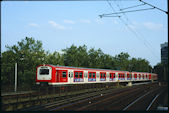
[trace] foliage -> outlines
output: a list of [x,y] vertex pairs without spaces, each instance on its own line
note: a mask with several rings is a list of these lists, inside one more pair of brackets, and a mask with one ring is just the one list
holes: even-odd
[[158,63],[158,64],[154,66],[153,71],[153,72],[158,74],[158,81],[168,81],[168,63],[163,64],[165,63]]
[[88,50],[86,45],[80,46],[78,47],[74,45],[72,45],[68,48],[62,50],[63,53],[58,53],[60,52],[55,51],[52,53],[48,52],[50,51],[45,51],[42,46],[42,42],[38,40],[37,41],[33,38],[30,38],[26,37],[26,38],[17,43],[17,45],[10,46],[6,46],[7,49],[8,50],[2,53],[1,64],[1,80],[2,85],[14,85],[14,67],[16,62],[18,65],[18,85],[27,86],[34,86],[35,84],[36,71],[36,67],[41,64],[66,65],[64,66],[68,66],[87,67],[93,68],[112,69],[121,70],[136,71],[149,72],[153,69],[152,68],[147,60],[140,58],[130,58],[130,54],[122,52],[114,57],[108,54],[105,54],[100,48],[95,50],[93,47]]
[[148,64],[150,63],[144,59],[140,58],[136,59],[137,58],[132,58],[130,61],[130,69],[129,70],[133,71],[146,72],[151,72],[152,71],[152,67]]
[[74,45],[73,45],[69,48],[63,49],[64,53],[64,64],[67,66],[75,66],[79,67],[79,66],[83,67],[87,67],[88,65],[88,58],[87,47],[85,45],[77,47]]
[[7,49],[8,50],[3,53],[2,52],[2,57],[1,80],[4,85],[13,85],[14,83],[14,67],[16,62],[18,67],[18,69],[17,67],[18,73],[18,85],[23,85],[27,84],[31,85],[31,86],[35,84],[36,71],[36,67],[44,62],[45,53],[44,53],[45,51],[43,50],[41,41],[36,41],[32,38],[29,38],[27,37],[23,40],[20,41],[22,42],[18,42],[17,45],[10,46],[6,46]]
[[122,51],[120,54],[116,55],[114,59],[115,59],[115,65],[116,69],[121,70],[128,70],[129,68],[129,57],[130,57],[128,53],[123,53]]
[[46,64],[60,65],[64,65],[64,59],[63,55],[58,52],[54,51],[56,52],[50,53],[46,53]]

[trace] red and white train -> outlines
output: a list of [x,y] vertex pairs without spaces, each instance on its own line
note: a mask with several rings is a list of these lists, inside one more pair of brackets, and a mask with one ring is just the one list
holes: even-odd
[[83,68],[79,67],[59,66],[57,66],[48,64],[46,65],[40,65],[37,67],[36,74],[36,84],[46,83],[49,85],[56,85],[75,84],[79,84],[94,83],[98,83],[117,82],[124,82],[141,81],[152,81],[157,80],[158,76],[158,75],[154,73],[138,72],[121,71],[117,70],[103,69]]

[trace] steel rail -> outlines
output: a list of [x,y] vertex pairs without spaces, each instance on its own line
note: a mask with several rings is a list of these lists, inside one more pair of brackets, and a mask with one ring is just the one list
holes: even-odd
[[154,102],[164,90],[162,91],[156,95],[152,101],[146,109],[147,112],[151,107]]
[[[87,91],[83,93],[70,95],[70,96],[64,98],[66,99],[62,100],[58,100],[58,101],[52,103],[48,103],[41,106],[35,106],[24,110],[35,110],[42,109],[40,108],[46,106],[46,108],[58,105],[63,104],[64,104],[68,101],[72,100],[72,102],[74,98],[75,100],[74,101],[78,100],[79,99],[83,99],[83,97],[86,98],[84,97],[92,96],[92,94],[96,94],[99,93],[103,93],[106,92],[104,93],[110,92],[116,89],[106,90],[106,91],[102,89],[101,92],[98,91],[99,92],[95,93],[96,91],[95,90],[93,91]],[[69,97],[74,95],[76,95],[76,97],[71,97],[71,98]],[[124,87],[123,89],[125,89]],[[59,99],[59,97],[57,98]]]
[[148,92],[135,100],[131,103],[129,104],[124,108],[123,109],[124,112],[126,110],[137,102],[149,94],[159,89],[160,88],[156,89],[155,89]]
[[[84,102],[85,100],[89,100],[89,97],[91,99],[100,97],[100,95],[104,95],[104,96],[112,94],[112,91],[114,90],[115,90],[114,95],[115,94],[118,94],[121,90],[122,93],[122,91],[131,89],[133,88],[126,88],[128,89],[124,88],[122,89],[119,91],[120,90],[111,89],[113,90],[109,90],[105,92],[106,91],[100,92],[94,92],[92,96],[92,94],[85,94],[88,96],[84,97],[86,96],[82,97],[80,97],[81,99],[82,100],[76,99],[78,97],[75,97],[76,100],[72,103],[70,105],[69,103],[65,105],[50,109],[50,111],[57,110],[61,108],[70,106],[71,105]],[[69,101],[71,101],[70,98]],[[57,105],[52,105],[55,106]],[[80,101],[77,101],[78,100]]]
[[[115,94],[112,93],[112,92],[110,93],[111,95],[110,94],[111,98],[107,99],[107,95],[106,98],[101,97],[103,98],[97,98],[101,96],[97,96],[95,97],[90,99],[88,103],[92,103],[92,104],[86,105],[84,107],[83,103],[84,105],[85,100],[82,100],[81,103],[79,102],[81,101],[76,102],[72,104],[65,105],[51,110],[52,111],[53,110],[57,110],[61,109],[61,108],[65,110],[65,109],[69,110],[73,108],[75,110],[87,110],[84,108],[87,108],[94,105],[93,104],[93,100],[94,102],[94,104],[98,103],[96,104],[102,103],[106,101],[111,99],[113,94],[114,96]],[[74,106],[77,105],[75,109],[73,106],[74,104]],[[118,94],[117,93],[116,96],[119,95],[120,91]],[[137,86],[138,91],[140,88],[141,87],[138,88]],[[95,100],[99,102],[95,102],[94,100]],[[78,106],[80,105],[78,104],[83,104],[82,105]],[[82,109],[81,106],[83,106]],[[127,91],[129,90],[124,90]],[[133,90],[132,88],[131,90]]]
[[[103,107],[103,104],[107,104],[107,101],[114,99],[117,97],[124,95],[123,97],[128,95],[126,94],[131,94],[131,92],[133,96],[135,92],[141,88],[139,88],[137,89],[125,92],[123,92],[120,94],[111,96],[111,97],[106,98],[99,101],[97,99],[97,102],[91,102],[94,104],[90,104],[85,106],[81,108],[76,109],[77,111],[82,110],[86,110],[87,107],[87,110],[90,110],[89,106],[90,107],[91,107],[95,105],[101,104]],[[118,101],[117,101],[112,104],[114,104],[120,102]]]

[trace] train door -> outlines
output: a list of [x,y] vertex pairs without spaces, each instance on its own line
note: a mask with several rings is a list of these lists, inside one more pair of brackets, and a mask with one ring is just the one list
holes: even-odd
[[84,71],[84,83],[87,83],[88,81],[88,71]]
[[118,78],[118,72],[116,72],[115,75],[115,79],[113,80],[118,81],[119,81]]
[[56,76],[56,82],[67,82],[68,80],[68,71],[66,70],[57,70],[56,73],[57,73]]
[[69,70],[68,79],[70,80],[68,80],[70,84],[73,83],[73,70]]
[[58,71],[57,69],[55,75],[56,82],[59,82],[59,78]]

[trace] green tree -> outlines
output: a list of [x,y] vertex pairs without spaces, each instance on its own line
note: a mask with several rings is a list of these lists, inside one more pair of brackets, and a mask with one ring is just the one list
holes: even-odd
[[4,53],[3,51],[1,58],[2,56],[1,61],[1,84],[4,84],[9,86],[13,84],[14,84],[14,69],[15,63],[14,65],[16,55],[11,51],[5,51]]
[[108,69],[114,69],[114,64],[113,57],[107,54],[104,54],[102,57],[102,64],[103,64],[101,68]]
[[1,80],[4,79],[6,79],[8,77],[9,80],[5,80],[2,85],[11,84],[15,83],[13,82],[8,83],[10,82],[8,81],[15,81],[13,80],[14,76],[14,66],[16,62],[18,65],[18,86],[22,86],[26,85],[30,86],[35,84],[36,73],[36,69],[37,65],[44,63],[45,63],[45,52],[42,47],[42,42],[37,40],[36,42],[35,39],[26,37],[26,38],[17,43],[17,45],[10,46],[6,46],[7,49],[8,50],[3,53],[2,54],[2,76]]
[[152,68],[147,60],[141,58],[137,58],[136,60],[136,58],[132,58],[130,61],[130,71],[134,71],[145,72],[151,72],[152,70]]
[[64,65],[64,56],[58,52],[54,51],[56,52],[50,53],[46,53],[46,64],[60,65]]
[[67,66],[76,66],[79,67],[77,66],[86,67],[88,66],[88,58],[87,47],[85,45],[77,47],[74,45],[73,45],[69,48],[64,49],[61,51],[64,51],[64,64]]
[[120,54],[116,55],[115,54],[114,60],[116,69],[123,70],[128,70],[129,68],[129,59],[130,55],[127,53],[122,52]]
[[[1,64],[1,77],[2,85],[5,86],[13,86],[14,84],[14,66],[17,61],[18,67],[18,85],[21,86],[30,86],[35,85],[36,69],[37,66],[41,64],[66,65],[65,66],[87,67],[95,68],[112,69],[123,70],[136,71],[147,72],[151,72],[152,68],[147,60],[140,58],[133,58],[129,59],[130,55],[127,53],[122,52],[114,57],[108,54],[105,54],[100,48],[95,50],[96,49],[92,48],[87,51],[87,46],[85,45],[77,47],[78,46],[72,45],[68,48],[62,50],[64,54],[61,54],[58,52],[49,53],[49,51],[45,52],[43,48],[42,47],[42,42],[38,40],[37,41],[33,38],[30,38],[26,37],[26,38],[17,43],[17,45],[10,46],[6,46],[7,49],[8,50],[2,53]],[[153,70],[158,70],[162,66],[158,66]]]
[[102,53],[101,49],[96,50],[93,48],[92,48],[88,51],[89,61],[88,59],[89,65],[89,67],[98,68],[102,65],[102,63],[100,59],[101,55],[102,57],[103,51]]

